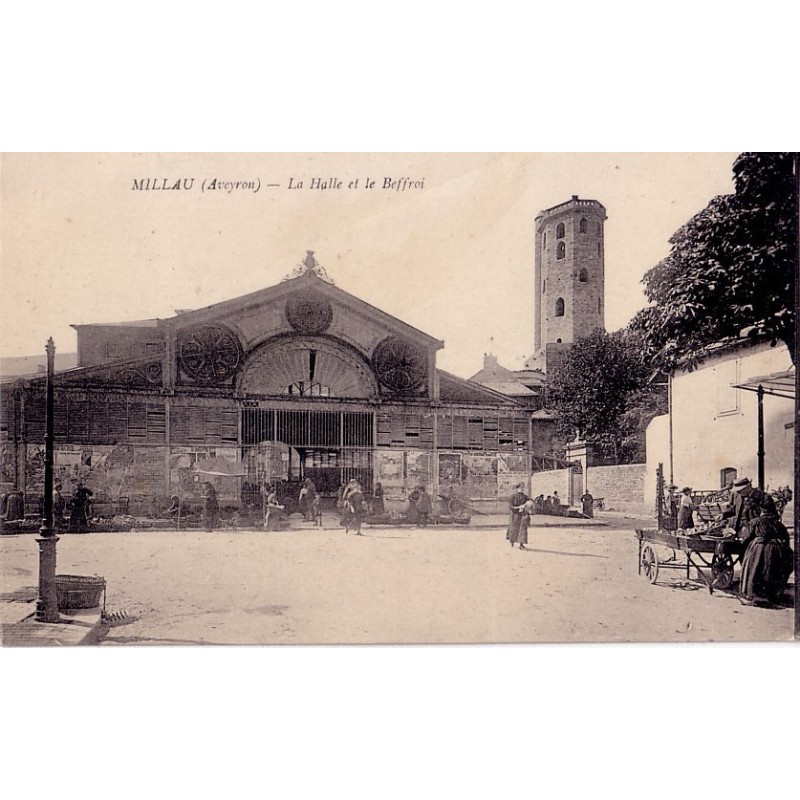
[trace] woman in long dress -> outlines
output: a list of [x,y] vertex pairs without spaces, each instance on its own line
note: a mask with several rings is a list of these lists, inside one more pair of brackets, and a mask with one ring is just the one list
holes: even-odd
[[379,482],[375,484],[372,498],[371,515],[377,517],[385,515],[384,494],[381,482]]
[[693,518],[694,506],[691,496],[691,487],[685,487],[681,492],[678,508],[678,529],[687,530],[695,527]]
[[750,535],[746,543],[746,548],[742,563],[739,594],[741,602],[748,605],[775,605],[779,603],[793,568],[793,553],[790,547],[790,539],[787,529],[776,516],[768,514],[754,518],[750,524]]
[[510,541],[512,548],[518,540],[520,535],[520,530],[523,520],[522,506],[530,499],[525,493],[523,484],[519,484],[515,487],[515,491],[509,501],[509,507],[510,515],[506,538]]
[[203,519],[205,530],[211,533],[219,523],[219,504],[216,491],[210,482],[204,483],[204,493],[202,497],[204,502],[203,509]]
[[264,529],[268,531],[281,531],[281,522],[283,515],[284,506],[280,505],[276,489],[274,486],[268,486],[267,491],[264,509]]
[[345,502],[345,522],[346,534],[353,530],[357,536],[362,534],[361,529],[362,521],[364,514],[364,497],[360,484],[355,484],[354,488],[348,492]]

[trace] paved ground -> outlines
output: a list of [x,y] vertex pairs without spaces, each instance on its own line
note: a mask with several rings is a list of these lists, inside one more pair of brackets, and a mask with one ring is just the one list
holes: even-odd
[[[62,536],[58,544],[58,573],[102,575],[108,580],[108,609],[128,611],[137,621],[109,630],[104,645],[205,644],[576,642],[677,641],[784,641],[792,639],[792,610],[742,607],[733,595],[709,592],[677,570],[653,586],[637,574],[637,543],[631,529],[644,523],[609,515],[606,527],[568,522],[531,529],[529,551],[513,550],[504,539],[504,527],[464,528],[365,528],[365,536],[346,535],[342,529],[307,529],[270,533],[260,531],[99,533]],[[36,586],[39,553],[32,535],[0,537],[0,593],[7,598]]]

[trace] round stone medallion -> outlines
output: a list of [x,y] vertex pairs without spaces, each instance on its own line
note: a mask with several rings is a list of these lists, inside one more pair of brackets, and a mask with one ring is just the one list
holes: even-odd
[[326,331],[332,322],[333,314],[332,306],[325,298],[313,291],[301,291],[292,295],[286,302],[286,317],[292,328],[301,333],[308,335],[318,335]]
[[210,324],[189,329],[181,334],[178,343],[178,357],[181,368],[190,377],[197,381],[205,383],[219,383],[230,379],[236,371],[241,361],[241,350],[237,337],[228,329],[222,325]]
[[390,336],[383,340],[376,348],[373,355],[373,367],[380,382],[392,391],[399,394],[407,394],[419,388],[427,377],[427,359],[424,350],[413,343],[398,336]]

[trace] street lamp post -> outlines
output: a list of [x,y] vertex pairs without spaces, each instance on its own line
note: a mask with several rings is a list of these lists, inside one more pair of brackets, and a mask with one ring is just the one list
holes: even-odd
[[53,523],[53,480],[54,392],[53,382],[55,346],[51,336],[46,344],[47,362],[46,395],[45,469],[44,476],[43,521],[36,540],[39,547],[39,582],[35,621],[52,623],[59,621],[58,605],[55,581],[56,565],[56,544],[59,538],[55,535]]

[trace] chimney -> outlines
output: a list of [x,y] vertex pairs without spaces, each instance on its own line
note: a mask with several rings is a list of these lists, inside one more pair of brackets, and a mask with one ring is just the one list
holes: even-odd
[[489,372],[496,373],[498,369],[498,360],[496,356],[490,353],[484,353],[484,370]]

